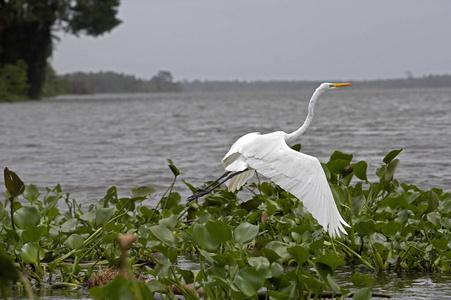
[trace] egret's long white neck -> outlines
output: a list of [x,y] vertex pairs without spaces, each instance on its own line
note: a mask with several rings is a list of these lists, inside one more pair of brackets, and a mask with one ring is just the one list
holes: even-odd
[[321,86],[316,89],[309,102],[308,109],[308,113],[306,118],[303,124],[300,128],[293,132],[287,135],[286,143],[287,141],[287,143],[290,147],[294,145],[299,143],[300,137],[306,130],[309,126],[313,119],[314,115],[314,108],[317,100],[321,94],[327,90]]

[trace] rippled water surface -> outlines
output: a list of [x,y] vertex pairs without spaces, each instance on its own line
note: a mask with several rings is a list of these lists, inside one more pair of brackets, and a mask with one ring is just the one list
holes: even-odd
[[[372,292],[391,295],[391,299],[398,300],[423,300],[427,299],[440,300],[451,299],[450,286],[451,278],[451,274],[407,272],[398,273],[388,272],[379,272],[374,274],[368,273],[375,277],[375,281],[369,286]],[[72,300],[77,299],[90,299],[88,290],[84,289],[71,290],[67,289],[59,289],[44,288],[35,290],[35,298],[43,300],[60,299]],[[349,279],[355,271],[348,267],[344,267],[336,269],[334,277],[341,288],[346,288],[355,292],[355,288],[349,281]],[[28,299],[23,290],[19,291],[7,291],[7,296],[16,299]],[[184,269],[190,269],[186,265],[192,264],[191,260],[185,261],[179,258],[179,263],[185,264]],[[197,269],[197,265],[193,265],[193,269]],[[385,298],[378,298],[374,297],[373,299],[387,299]]]
[[[103,197],[110,186],[117,186],[121,195],[128,195],[131,188],[145,185],[155,187],[161,194],[172,181],[172,173],[167,167],[166,159],[170,157],[181,172],[181,177],[194,185],[199,185],[218,176],[222,171],[221,159],[235,140],[245,133],[256,131],[263,133],[279,130],[292,131],[298,128],[304,120],[311,91],[302,92],[238,93],[98,95],[75,97],[70,96],[33,102],[15,103],[0,103],[0,168],[8,167],[15,172],[28,184],[33,183],[42,188],[59,184],[85,207]],[[400,181],[417,185],[424,189],[435,187],[451,190],[451,89],[387,90],[360,90],[353,87],[326,93],[317,103],[314,121],[302,139],[303,152],[316,156],[324,163],[335,150],[354,154],[354,161],[365,160],[369,163],[369,173],[373,175],[385,154],[394,149],[404,148],[396,176]],[[375,291],[394,293],[396,299],[426,299],[431,291],[434,299],[450,298],[450,275],[436,274],[391,274],[378,277]],[[175,189],[185,197],[189,195],[188,189],[179,181]],[[0,184],[4,192],[3,175]]]
[[[293,131],[304,121],[311,90],[303,92],[240,93],[97,95],[78,97],[63,97],[56,100],[0,104],[0,167],[7,167],[19,174],[24,181],[43,187],[52,187],[59,184],[81,203],[90,203],[102,197],[110,186],[116,185],[121,195],[127,195],[132,187],[148,185],[160,191],[164,191],[173,178],[165,160],[170,157],[181,172],[181,177],[196,186],[219,175],[222,171],[221,159],[235,140],[245,133],[256,131],[263,133],[279,130]],[[424,189],[435,187],[451,190],[451,89],[387,90],[359,90],[350,88],[328,92],[318,101],[314,120],[302,139],[303,151],[326,162],[335,149],[354,154],[354,161],[365,160],[369,162],[369,173],[373,174],[385,154],[394,149],[404,148],[397,176],[399,180],[417,185]],[[184,197],[190,194],[181,181],[176,188]]]

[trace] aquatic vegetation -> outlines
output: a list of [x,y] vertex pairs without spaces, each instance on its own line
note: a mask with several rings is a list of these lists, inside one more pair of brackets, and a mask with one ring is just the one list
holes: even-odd
[[[394,176],[399,160],[395,158],[403,149],[392,151],[382,159],[383,164],[377,170],[378,182],[368,182],[368,165],[365,161],[353,162],[353,155],[336,151],[323,166],[341,214],[350,225],[347,236],[334,239],[329,237],[295,197],[270,182],[259,181],[244,187],[248,191],[242,200],[238,194],[219,189],[200,200],[185,204],[178,193],[172,190],[181,173],[169,159],[168,162],[175,179],[153,208],[146,205],[149,201],[156,202],[154,189],[147,187],[134,188],[128,198],[118,198],[116,187],[111,187],[99,201],[84,208],[58,186],[41,194],[35,185],[25,185],[16,173],[5,168],[5,200],[0,206],[0,283],[2,287],[9,281],[26,287],[29,281],[21,275],[24,269],[32,285],[51,285],[81,287],[89,277],[108,285],[93,287],[90,291],[91,297],[114,299],[124,298],[149,299],[161,293],[172,299],[177,292],[188,299],[207,298],[221,298],[246,299],[264,296],[276,299],[295,299],[317,296],[328,290],[330,296],[344,297],[352,292],[339,286],[334,278],[334,271],[347,264],[357,265],[363,273],[355,272],[349,280],[355,287],[354,299],[370,299],[372,277],[368,270],[412,270],[449,272],[451,264],[451,194],[438,189],[424,191],[415,186],[397,182]],[[109,284],[98,277],[105,268],[119,269],[110,273]],[[195,269],[179,262],[182,258],[197,262]],[[190,190],[196,190],[192,185],[183,181]]]

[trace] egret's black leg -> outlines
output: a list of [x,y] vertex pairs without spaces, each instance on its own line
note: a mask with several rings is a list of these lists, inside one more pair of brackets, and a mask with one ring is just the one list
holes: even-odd
[[222,179],[225,177],[227,177],[231,172],[232,171],[227,171],[225,172],[218,178],[210,184],[204,188],[202,189],[197,189],[197,192],[202,191],[204,191],[208,189],[216,184]]
[[[247,171],[247,169],[244,170],[231,173],[231,171],[226,172],[212,183],[205,188],[203,189],[198,189],[196,193],[189,197],[187,199],[188,202],[192,201],[212,192],[215,189],[221,185],[228,180],[229,180],[235,176]],[[219,181],[225,177],[226,177],[223,181]]]
[[225,171],[220,177],[215,180],[210,184],[204,188],[203,189],[197,188],[196,193],[191,196],[187,198],[188,203],[189,202],[202,196],[209,193],[208,189],[213,186],[215,186],[213,189],[216,188],[216,185],[220,180],[227,176],[232,172],[230,171]]

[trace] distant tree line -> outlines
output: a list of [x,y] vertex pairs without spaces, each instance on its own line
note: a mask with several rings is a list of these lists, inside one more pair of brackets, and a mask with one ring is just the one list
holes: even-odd
[[[192,81],[182,81],[183,90],[187,92],[226,92],[255,91],[265,91],[286,90],[293,91],[316,88],[322,81],[237,81],[211,81],[207,80],[203,81],[197,80]],[[421,77],[411,77],[400,79],[368,80],[363,81],[351,80],[354,85],[353,88],[413,88],[442,88],[451,87],[451,75],[429,75]],[[340,82],[344,80],[329,80],[332,82]]]
[[[321,81],[237,81],[199,81],[201,80],[175,82],[172,75],[169,71],[160,71],[149,80],[139,79],[133,75],[111,72],[101,72],[91,73],[77,72],[58,76],[51,66],[47,63],[45,74],[45,83],[42,88],[41,95],[47,97],[65,94],[119,93],[183,92],[235,92],[258,91],[294,91],[317,88]],[[392,79],[359,81],[351,80],[355,89],[420,88],[451,88],[451,75],[429,75],[421,77],[410,76],[403,79]],[[15,64],[6,64],[0,68],[0,102],[26,99],[29,87],[27,80],[27,66],[22,60]]]
[[167,71],[160,71],[149,80],[139,79],[132,75],[121,74],[110,71],[106,72],[87,73],[79,72],[64,75],[59,77],[63,81],[67,82],[69,88],[64,94],[81,94],[104,93],[138,93],[165,92],[182,92],[182,85],[178,82],[174,82],[172,74]]
[[[0,0],[0,69],[2,73],[2,78],[8,78],[0,87],[0,101],[12,101],[18,98],[26,98],[37,99],[41,97],[46,78],[46,74],[48,66],[48,60],[51,56],[54,48],[54,42],[57,38],[55,33],[61,31],[78,36],[82,34],[96,37],[110,31],[122,22],[117,17],[119,0],[91,0],[87,1],[61,0]],[[21,78],[25,71],[25,81]],[[14,85],[19,82],[20,88]]]

